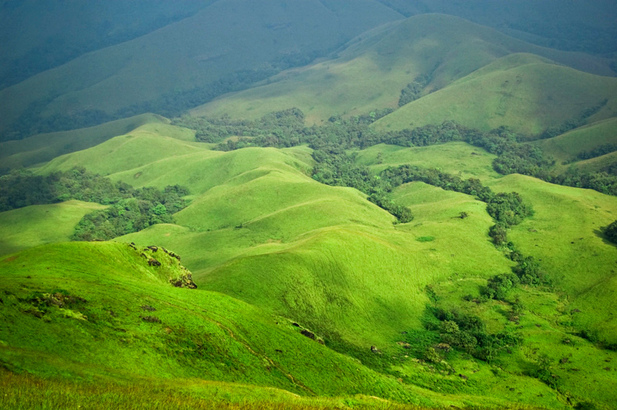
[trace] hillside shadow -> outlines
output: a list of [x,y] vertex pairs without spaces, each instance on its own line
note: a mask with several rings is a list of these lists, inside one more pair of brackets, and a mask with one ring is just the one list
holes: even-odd
[[608,240],[604,233],[602,229],[594,229],[593,233],[601,239],[602,239],[603,243],[610,245],[617,248],[617,244],[614,243]]

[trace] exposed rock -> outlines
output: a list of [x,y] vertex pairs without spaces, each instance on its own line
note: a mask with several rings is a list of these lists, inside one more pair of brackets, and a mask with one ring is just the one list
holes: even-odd
[[141,319],[142,321],[150,323],[162,323],[161,319],[155,316],[145,316],[141,317]]
[[142,305],[141,308],[142,310],[149,311],[156,311],[157,309],[151,306],[147,305]]
[[301,334],[313,340],[316,340],[316,335],[312,332],[308,330],[304,329],[301,332]]
[[147,248],[154,252],[157,252],[158,251],[158,247],[156,246],[148,246]]
[[171,278],[170,283],[175,287],[192,289],[196,289],[197,285],[193,282],[192,273],[183,267],[184,273],[178,278]]
[[151,266],[161,266],[161,263],[157,260],[153,258],[150,258],[148,261],[148,265]]
[[376,354],[381,354],[381,351],[375,346],[371,346],[371,351]]
[[445,343],[440,343],[435,346],[435,349],[444,350],[442,351],[448,352],[451,350],[451,346],[449,344]]
[[396,343],[398,344],[398,345],[403,347],[403,348],[407,349],[411,348],[411,345],[410,344],[405,342],[400,341]]

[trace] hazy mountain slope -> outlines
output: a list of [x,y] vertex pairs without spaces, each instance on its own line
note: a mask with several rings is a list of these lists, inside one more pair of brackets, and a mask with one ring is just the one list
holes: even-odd
[[575,50],[592,53],[607,53],[617,51],[614,40],[617,36],[617,28],[614,23],[617,13],[617,6],[612,0],[591,0],[575,1],[547,0],[540,2],[533,0],[520,0],[505,2],[497,2],[490,0],[467,0],[463,2],[446,0],[421,0],[417,1],[397,0],[380,0],[380,1],[407,16],[433,12],[455,15],[480,24],[492,27],[504,33],[539,45],[566,50]]
[[40,72],[62,64],[85,53],[127,41],[156,30],[164,26],[187,17],[208,5],[212,0],[198,2],[189,0],[172,1],[156,0],[144,0],[137,2],[128,2],[120,0],[92,1],[87,3],[77,0],[62,1],[50,0],[43,3],[36,0],[0,1],[0,89],[12,85]]
[[508,126],[517,132],[531,136],[542,133],[546,128],[557,126],[580,117],[585,110],[598,107],[600,111],[589,120],[605,119],[617,115],[617,78],[593,75],[562,66],[543,61],[533,56],[516,54],[505,57],[439,90],[409,104],[375,123],[375,127],[382,130],[395,130],[428,124],[439,124],[447,120],[452,120],[466,126],[487,131],[500,126]]
[[217,116],[227,113],[234,117],[256,118],[269,111],[298,107],[313,121],[325,120],[334,114],[343,115],[366,113],[375,108],[396,107],[402,90],[408,84],[424,75],[426,85],[419,96],[445,87],[455,81],[500,58],[513,53],[532,53],[578,69],[604,75],[613,74],[604,60],[579,53],[567,53],[540,47],[506,36],[496,31],[453,16],[426,14],[413,17],[359,36],[336,58],[305,67],[284,72],[268,80],[266,84],[244,91],[222,97],[192,111],[193,115]]
[[0,131],[3,135],[10,128],[27,134],[45,127],[75,127],[84,122],[101,122],[119,115],[126,116],[153,110],[166,113],[177,113],[236,87],[245,86],[285,68],[305,63],[339,46],[354,36],[383,23],[400,18],[399,14],[372,0],[353,1],[353,8],[349,0],[339,0],[323,3],[317,0],[287,2],[273,0],[257,3],[245,0],[221,0],[187,18],[130,41],[84,55],[61,66],[39,74],[0,92]]

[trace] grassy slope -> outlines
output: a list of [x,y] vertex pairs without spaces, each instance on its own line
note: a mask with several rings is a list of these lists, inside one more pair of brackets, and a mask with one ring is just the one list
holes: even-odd
[[4,167],[11,168],[26,167],[46,162],[61,155],[95,146],[115,136],[124,134],[146,124],[163,124],[167,121],[160,117],[150,113],[124,119],[89,128],[70,131],[36,135],[22,140],[0,142],[0,158]]
[[[606,120],[593,123],[589,125],[578,128],[553,138],[534,142],[535,145],[539,146],[542,150],[555,158],[558,163],[574,159],[579,153],[589,151],[601,145],[617,143],[617,118],[611,118]],[[578,166],[590,161],[579,161]]]
[[582,111],[597,105],[605,99],[609,102],[599,113],[592,117],[592,121],[604,119],[617,115],[617,79],[593,75],[551,63],[530,55],[512,55],[503,58],[459,80],[440,90],[408,104],[397,111],[378,121],[374,127],[384,130],[395,130],[428,124],[440,123],[446,120],[454,120],[466,126],[483,130],[488,130],[505,125],[520,133],[531,135],[540,133],[548,127],[559,125],[568,120],[578,117]]
[[419,74],[432,75],[432,80],[426,91],[440,89],[503,56],[522,52],[533,53],[583,70],[606,75],[612,74],[600,60],[580,54],[560,52],[535,46],[513,39],[495,31],[452,16],[438,15],[420,15],[362,35],[349,45],[336,59],[323,61],[310,66],[284,72],[272,78],[264,85],[231,95],[225,96],[192,111],[193,115],[217,116],[226,113],[234,117],[256,118],[267,112],[296,106],[304,111],[312,121],[322,121],[334,114],[362,114],[376,108],[396,107],[401,90]]
[[69,201],[63,203],[48,205],[36,205],[0,213],[0,251],[0,255],[4,255],[42,244],[68,241],[73,233],[75,226],[85,214],[105,207],[97,204],[75,201]]
[[352,2],[345,0],[328,8],[318,0],[306,0],[290,2],[274,1],[259,5],[249,0],[224,0],[215,2],[190,17],[133,40],[86,54],[59,67],[41,73],[13,86],[0,91],[0,131],[4,130],[35,102],[42,107],[43,116],[82,112],[85,108],[101,110],[111,114],[136,104],[161,100],[163,96],[175,95],[201,87],[217,87],[216,82],[224,77],[227,81],[235,74],[257,69],[276,70],[282,59],[312,59],[339,46],[361,32],[400,17],[398,13],[372,0],[353,0],[353,7],[339,7]]
[[513,229],[509,237],[524,254],[532,255],[541,260],[541,265],[554,280],[558,289],[564,292],[570,302],[569,309],[581,309],[580,313],[573,314],[571,318],[573,324],[577,329],[591,328],[594,336],[609,343],[617,343],[617,323],[614,318],[615,304],[614,292],[617,291],[615,279],[615,246],[606,242],[601,235],[600,229],[616,219],[617,211],[617,199],[593,191],[552,185],[532,178],[514,175],[505,177],[494,184],[492,188],[514,190],[520,193],[533,204],[535,212],[534,216]]
[[487,178],[496,178],[500,176],[492,169],[492,162],[496,156],[462,142],[455,142],[446,144],[422,147],[407,148],[382,144],[374,146],[359,152],[357,160],[360,164],[368,165],[376,172],[389,167],[395,167],[405,164],[409,164],[427,168],[435,168],[447,173],[458,175],[463,178],[477,178],[483,180]]
[[[183,262],[193,270],[201,288],[219,291],[250,303],[271,314],[281,314],[316,332],[328,345],[370,360],[370,345],[377,345],[385,354],[400,358],[399,370],[415,384],[458,395],[492,395],[510,400],[558,407],[554,391],[524,376],[526,368],[533,367],[538,357],[532,351],[535,342],[544,350],[543,337],[559,343],[572,320],[575,330],[588,326],[604,338],[611,332],[613,320],[607,316],[594,320],[593,298],[606,287],[584,292],[576,282],[563,281],[572,303],[567,305],[548,294],[538,299],[522,294],[533,313],[526,316],[525,330],[533,343],[511,360],[504,361],[508,374],[498,378],[490,366],[460,358],[452,358],[457,370],[469,375],[470,384],[456,376],[438,377],[422,365],[408,359],[398,344],[402,331],[417,332],[428,300],[423,287],[435,283],[439,294],[455,291],[447,300],[460,300],[463,291],[475,293],[486,277],[509,270],[510,263],[492,245],[485,234],[492,223],[482,204],[470,197],[420,184],[408,184],[397,189],[394,198],[410,207],[417,217],[412,223],[392,227],[392,217],[366,201],[356,190],[323,186],[304,175],[311,165],[307,147],[280,150],[252,148],[226,153],[209,151],[203,146],[171,138],[157,138],[145,132],[130,139],[123,135],[94,148],[65,156],[43,169],[47,172],[73,165],[89,165],[95,157],[98,171],[133,184],[164,186],[172,182],[192,186],[193,203],[176,217],[178,225],[159,225],[120,240],[167,246],[183,255]],[[433,147],[404,149],[381,145],[360,153],[359,161],[377,168],[404,162],[421,164],[436,163],[449,172],[462,171],[492,184],[495,190],[518,190],[535,205],[534,230],[545,233],[542,252],[551,253],[553,263],[542,265],[555,277],[570,266],[576,256],[562,251],[564,234],[590,230],[598,211],[607,222],[616,206],[612,198],[571,188],[555,187],[559,199],[546,201],[543,193],[548,185],[529,178],[497,178],[489,166],[492,156],[460,143]],[[559,379],[576,398],[588,397],[584,385],[576,386],[574,375],[612,385],[611,374],[594,370],[605,358],[588,342],[576,338],[577,353],[561,347],[550,354],[571,354],[579,365],[592,356],[594,365],[576,374],[564,367]],[[607,259],[590,256],[612,249],[596,237],[584,251],[586,271],[602,280]],[[542,258],[527,231],[523,226],[512,231],[511,238],[524,252]],[[483,313],[498,326],[506,325],[497,305]],[[600,208],[573,206],[571,201],[592,198]],[[564,208],[590,222],[582,225],[573,224]],[[601,402],[610,402],[613,397],[597,391],[593,396]],[[553,214],[557,212],[567,228],[555,228]],[[568,310],[578,306],[584,312],[571,318]],[[456,218],[463,210],[471,216],[465,219]],[[138,158],[130,157],[135,150],[144,154]],[[382,164],[375,163],[380,151]]]

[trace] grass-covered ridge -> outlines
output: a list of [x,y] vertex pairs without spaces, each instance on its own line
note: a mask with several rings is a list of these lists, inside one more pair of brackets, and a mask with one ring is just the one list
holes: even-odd
[[437,124],[447,120],[453,120],[468,127],[487,130],[502,126],[508,126],[517,132],[531,136],[540,134],[548,128],[558,126],[567,121],[580,116],[582,112],[593,107],[601,107],[598,113],[591,117],[590,122],[613,117],[617,111],[614,96],[617,89],[617,80],[612,77],[597,76],[552,63],[533,56],[510,55],[494,62],[457,81],[429,95],[410,103],[376,123],[375,127],[384,130],[393,130],[428,124]]

